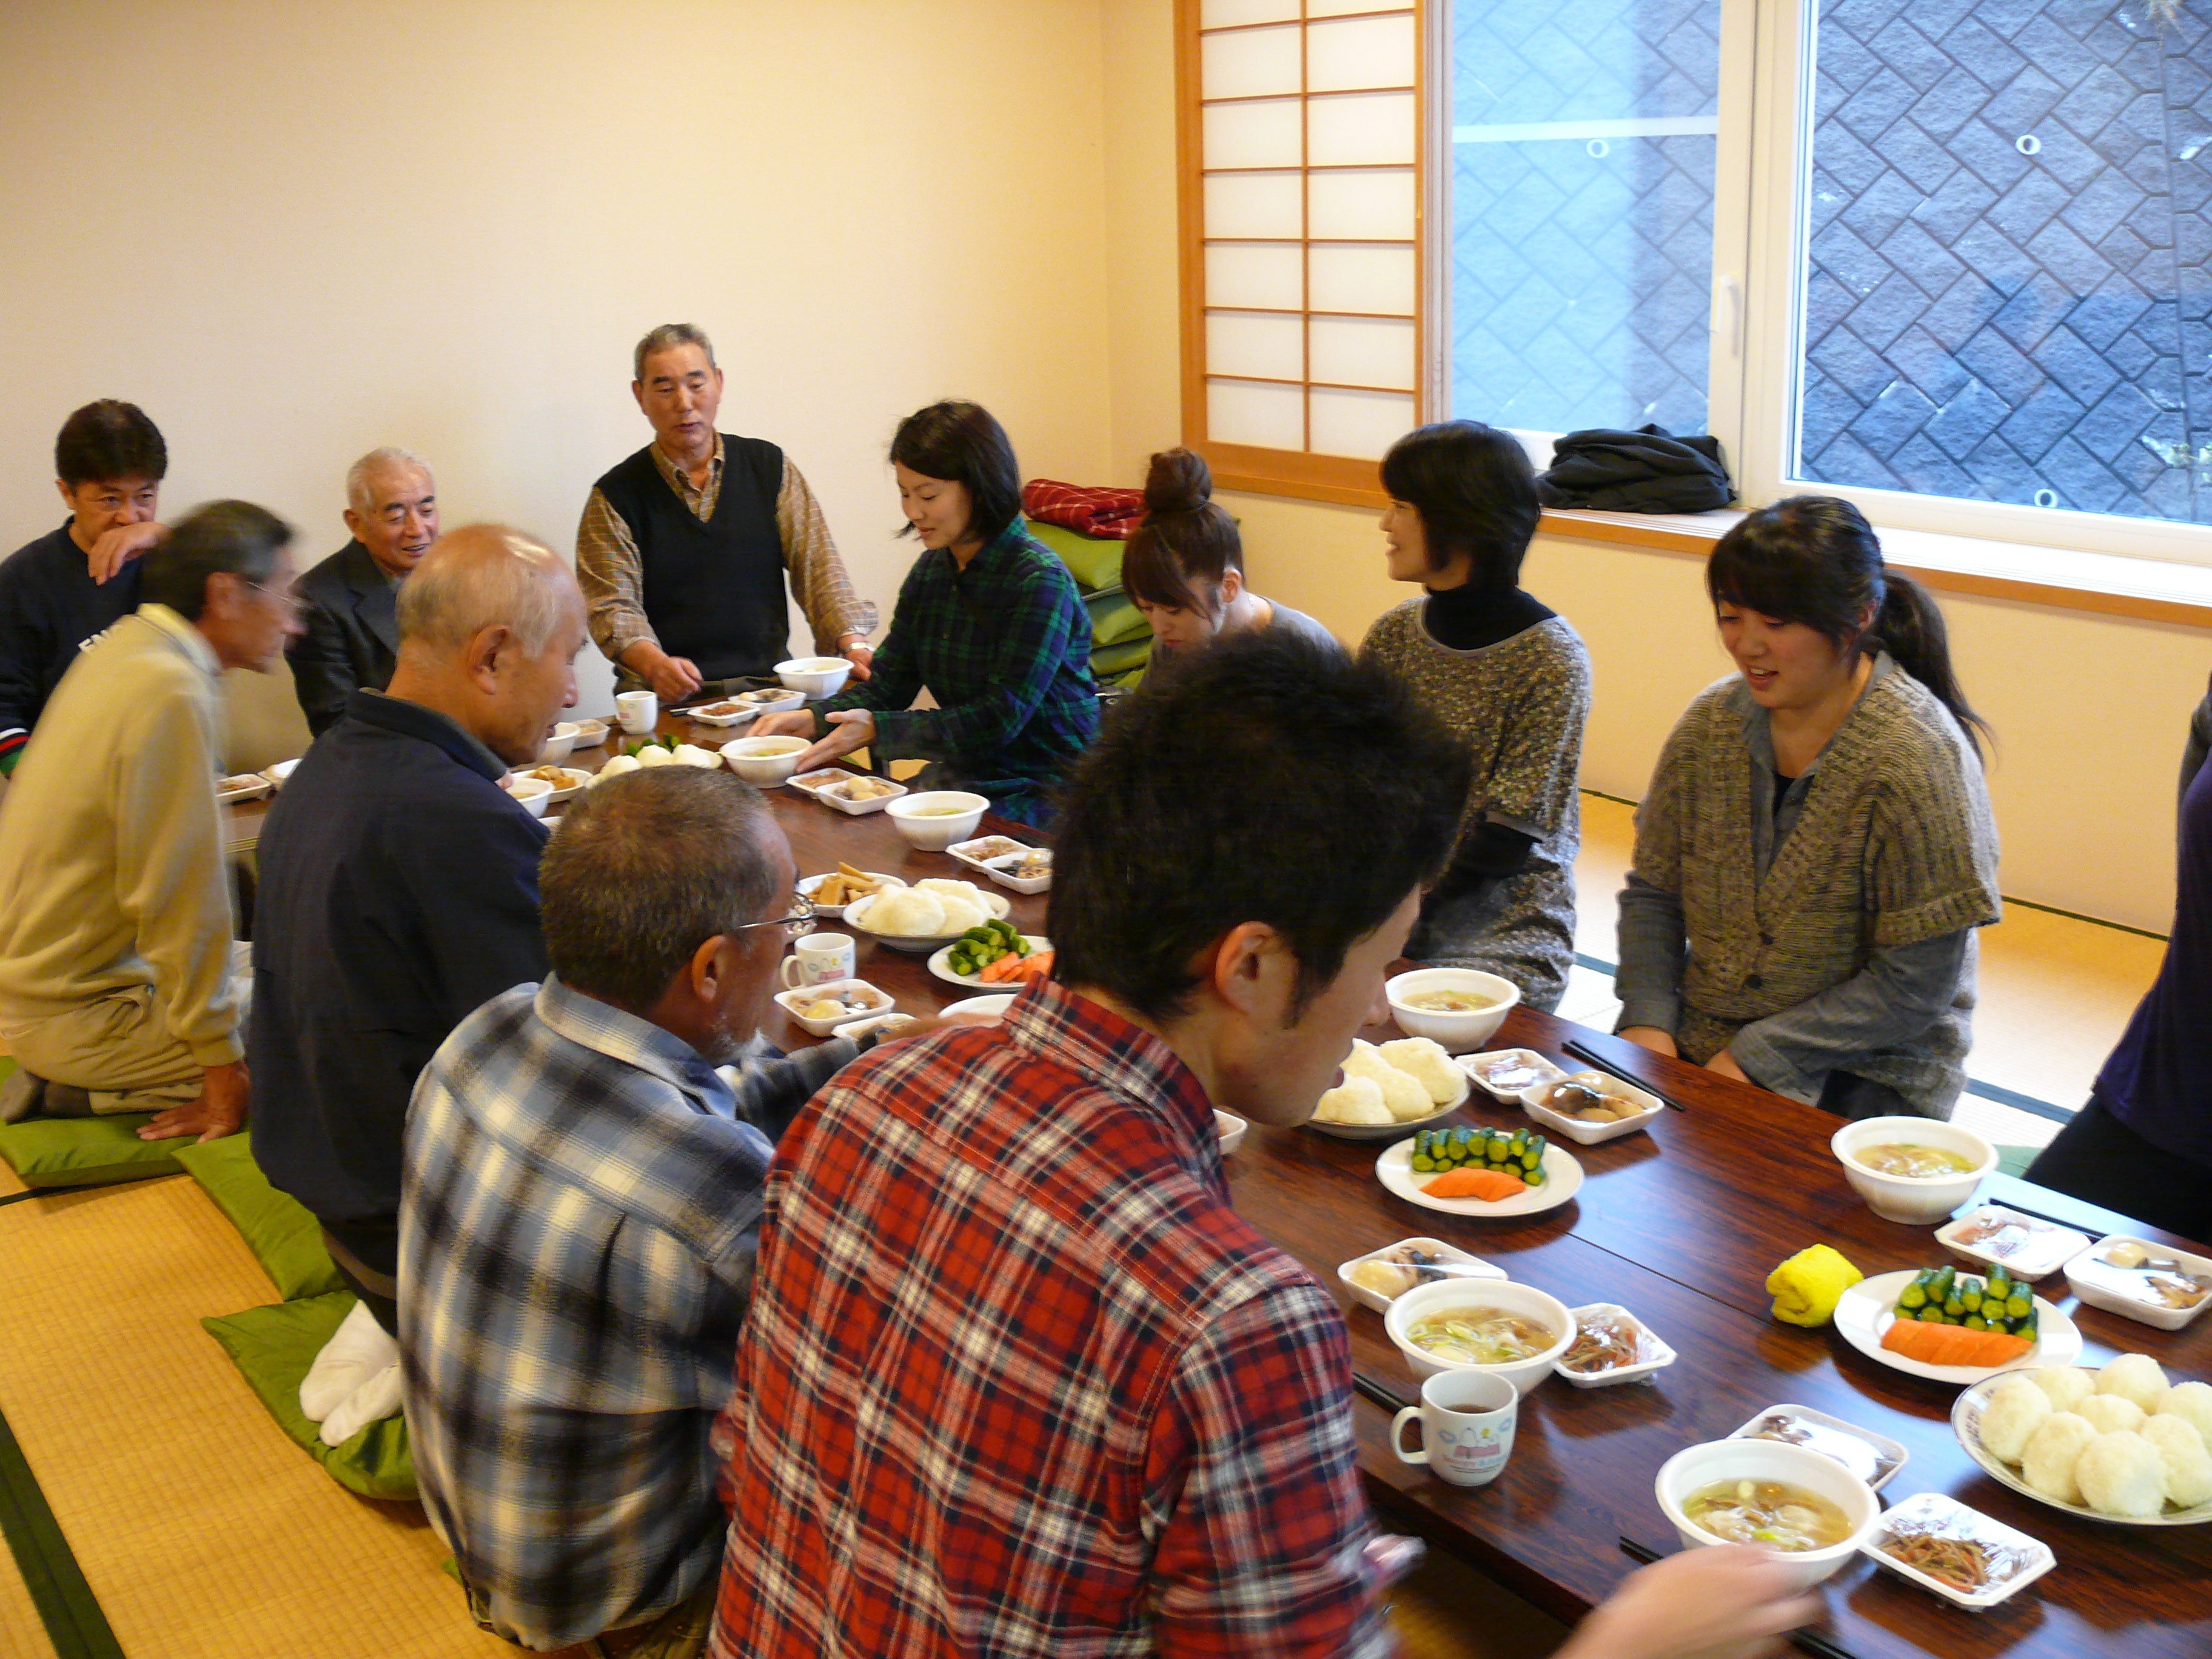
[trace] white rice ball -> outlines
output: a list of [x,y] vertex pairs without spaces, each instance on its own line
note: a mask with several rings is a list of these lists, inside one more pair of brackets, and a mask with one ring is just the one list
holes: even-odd
[[720,768],[723,763],[720,752],[688,743],[678,745],[672,756],[675,762],[702,769],[713,769]]
[[871,931],[889,935],[929,937],[941,935],[945,931],[945,905],[940,895],[918,888],[890,890],[879,895],[863,914],[863,923]]
[[1384,1102],[1381,1087],[1370,1078],[1354,1077],[1322,1094],[1314,1115],[1318,1121],[1344,1124],[1386,1124],[1395,1121]]
[[635,757],[641,767],[655,767],[674,763],[674,757],[666,748],[656,744],[648,745],[640,750]]
[[2135,1431],[2142,1425],[2147,1414],[2133,1401],[2116,1395],[2093,1395],[2075,1407],[2075,1411],[2103,1433]]
[[2138,1434],[2156,1449],[2161,1461],[2166,1498],[2181,1508],[2191,1508],[2212,1499],[2212,1453],[2193,1427],[2178,1415],[2155,1414],[2147,1418]]
[[1382,1055],[1376,1046],[1363,1039],[1354,1038],[1350,1052],[1340,1064],[1346,1078],[1363,1077],[1372,1079],[1380,1087],[1384,1078],[1396,1070]]
[[1418,1079],[1407,1073],[1392,1067],[1380,1076],[1369,1079],[1377,1084],[1382,1102],[1395,1121],[1404,1121],[1427,1117],[1435,1110],[1427,1091]]
[[990,919],[988,912],[980,905],[957,895],[940,896],[944,918],[942,931],[947,933],[963,933],[972,928],[979,927]]
[[2196,1380],[2175,1385],[2160,1401],[2156,1409],[2157,1414],[2178,1416],[2195,1427],[2209,1446],[2212,1449],[2212,1385]]
[[2075,1474],[2087,1506],[2103,1514],[2135,1517],[2154,1516],[2162,1510],[2166,1498],[2165,1473],[2160,1453],[2149,1442],[2133,1431],[2120,1431],[2100,1434],[2081,1454]]
[[2008,1378],[1988,1397],[1981,1414],[1979,1437],[1983,1446],[2006,1464],[2019,1464],[2029,1437],[2054,1411],[2051,1397],[2030,1378],[2016,1375]]
[[2154,1413],[2171,1388],[2160,1364],[2146,1354],[2132,1353],[2120,1355],[2106,1365],[2098,1375],[2095,1391],[2100,1395],[2115,1395],[2131,1401],[2145,1413]]
[[2051,1396],[2054,1408],[2069,1413],[2095,1391],[2095,1375],[2083,1368],[2073,1366],[2046,1366],[2033,1369],[2022,1373]]
[[2081,1504],[2081,1492],[2075,1468],[2082,1451],[2099,1437],[2099,1431],[2085,1419],[2071,1412],[2058,1411],[2049,1416],[2027,1440],[2021,1465],[2024,1480],[2033,1491],[2065,1504]]
[[614,777],[639,769],[640,763],[635,757],[626,755],[617,755],[609,759],[589,781],[591,786],[594,787]]
[[1380,1046],[1379,1055],[1393,1067],[1416,1079],[1424,1088],[1432,1106],[1443,1106],[1458,1097],[1465,1077],[1452,1063],[1446,1051],[1431,1038],[1415,1037],[1393,1040]]

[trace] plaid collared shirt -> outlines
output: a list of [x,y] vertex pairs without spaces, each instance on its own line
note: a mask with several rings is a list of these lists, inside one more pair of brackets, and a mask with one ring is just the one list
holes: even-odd
[[[856,597],[816,496],[787,455],[775,507],[775,520],[790,586],[807,618],[817,654],[837,654],[846,636],[872,635],[878,621],[875,606]],[[587,600],[589,625],[594,643],[611,662],[640,640],[659,641],[644,611],[641,557],[632,531],[599,489],[592,489],[580,526],[576,551],[576,575]],[[655,441],[649,449],[657,471],[691,512],[703,522],[712,519],[719,497],[726,457],[719,432],[706,483],[695,487],[687,471],[672,460]]]
[[680,1039],[550,979],[498,995],[458,1027],[421,1076],[408,1117],[398,1282],[408,1425],[423,1503],[455,1554],[477,1616],[508,1639],[549,1649],[652,1619],[704,1583],[720,1558],[722,1522],[709,1431],[729,1388],[731,1358],[750,1283],[764,1177],[777,1133],[854,1046],[846,1040],[741,1067],[736,1091]]
[[1211,1109],[1194,1077],[1160,1042],[1094,1003],[1048,982],[1027,989],[1000,1025],[948,1030],[880,1050],[840,1074],[791,1127],[769,1174],[756,1296],[738,1349],[735,1390],[715,1439],[732,1449],[730,1533],[711,1653],[718,1659],[1057,1659],[1140,1655],[1379,1656],[1389,1647],[1361,1551],[1370,1534],[1349,1413],[1350,1357],[1341,1313],[1321,1285],[1231,1210]]
[[[1067,567],[1028,534],[1027,523],[1018,515],[961,571],[948,550],[928,550],[918,558],[902,586],[887,635],[872,661],[872,679],[854,684],[818,707],[817,714],[857,707],[874,712],[877,746],[886,759],[915,758],[945,763],[963,785],[988,795],[997,812],[1024,821],[1040,821],[1046,798],[1096,734],[1097,692],[1089,667],[1092,628]],[[924,711],[909,707],[926,685],[939,706]]]

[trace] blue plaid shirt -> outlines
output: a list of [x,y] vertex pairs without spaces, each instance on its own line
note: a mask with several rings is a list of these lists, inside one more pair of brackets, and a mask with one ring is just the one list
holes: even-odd
[[737,1334],[750,1290],[765,1178],[776,1139],[804,1103],[857,1050],[849,1039],[740,1067],[735,1090],[681,1039],[551,979],[499,994],[458,1027],[420,1077],[408,1118],[399,1264],[401,1344],[412,1454],[426,1509],[455,1554],[477,1617],[507,1639],[546,1650],[645,1621],[677,1605],[718,1570],[724,1527],[708,1433],[728,1394]]

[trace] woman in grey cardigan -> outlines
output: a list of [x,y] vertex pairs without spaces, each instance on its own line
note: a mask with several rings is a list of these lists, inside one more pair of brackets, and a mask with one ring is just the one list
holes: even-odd
[[1996,847],[1975,734],[1988,728],[1966,702],[1952,670],[1942,614],[1919,585],[1885,568],[1874,531],[1847,501],[1802,495],[1748,515],[1717,545],[1706,576],[1723,641],[1741,672],[1702,693],[1671,733],[1638,817],[1634,863],[1620,902],[1621,1035],[1850,1118],[1899,1113],[1947,1117],[1962,1088],[1975,984],[1973,930],[1997,920]]
[[1434,964],[1483,969],[1513,981],[1528,1005],[1549,1012],[1559,1002],[1574,957],[1574,863],[1579,844],[1578,762],[1591,690],[1588,653],[1571,626],[1518,586],[1519,568],[1540,515],[1533,471],[1516,439],[1477,422],[1455,422],[1423,428],[1399,441],[1382,461],[1381,476],[1393,504],[1382,520],[1391,577],[1424,589],[1374,623],[1359,653],[1401,678],[1466,746],[1474,775],[1450,865],[1425,898],[1407,954]]

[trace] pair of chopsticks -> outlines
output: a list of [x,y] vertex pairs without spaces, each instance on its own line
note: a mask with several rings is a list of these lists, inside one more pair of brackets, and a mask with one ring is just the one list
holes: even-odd
[[[1565,1053],[1610,1073],[1620,1073],[1622,1069],[1620,1065],[1577,1041],[1567,1040],[1560,1045]],[[1647,1082],[1636,1079],[1636,1086],[1654,1096],[1666,1107],[1677,1111],[1687,1112],[1686,1107]]]
[[[1811,1631],[1799,1630],[1790,1633],[1789,1640],[1800,1650],[1820,1659],[1855,1659],[1849,1650]],[[1623,1553],[1639,1563],[1649,1565],[1661,1559],[1659,1553],[1625,1534],[1618,1538],[1619,1547]]]
[[1373,1377],[1355,1370],[1352,1374],[1352,1382],[1355,1391],[1385,1410],[1394,1413],[1413,1405],[1414,1401]]

